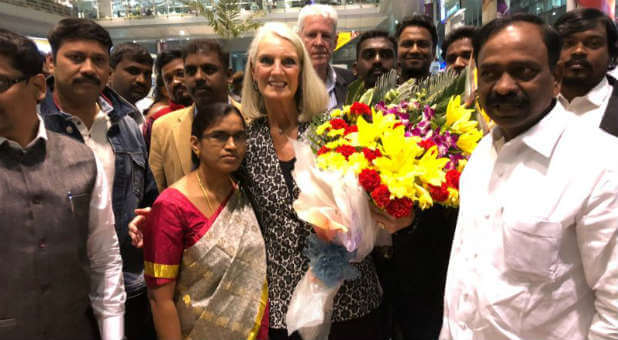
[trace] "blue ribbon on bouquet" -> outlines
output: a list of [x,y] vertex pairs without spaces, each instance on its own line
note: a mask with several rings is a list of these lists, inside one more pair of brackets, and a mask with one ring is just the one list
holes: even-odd
[[355,257],[356,251],[352,252],[348,252],[345,247],[321,240],[313,232],[307,239],[307,245],[303,252],[308,258],[310,262],[310,266],[314,276],[321,280],[327,287],[333,287],[343,280],[353,280],[359,277],[361,273],[349,262]]

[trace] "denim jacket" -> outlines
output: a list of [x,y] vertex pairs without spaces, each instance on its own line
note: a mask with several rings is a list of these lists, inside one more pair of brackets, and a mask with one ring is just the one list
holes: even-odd
[[[132,246],[128,231],[128,224],[135,216],[134,209],[144,207],[151,206],[158,194],[156,185],[148,164],[148,155],[144,140],[136,122],[131,116],[139,112],[136,108],[109,88],[103,90],[99,100],[104,100],[114,108],[108,113],[111,123],[107,136],[115,155],[115,171],[113,180],[112,199],[112,205],[115,218],[115,225],[123,261],[123,269],[126,289],[129,297],[134,293],[138,293],[146,287],[143,277],[143,251]],[[48,82],[48,91],[45,98],[39,105],[39,111],[48,129],[71,137],[79,141],[84,142],[80,132],[71,119],[71,115],[60,111],[55,103],[53,95],[53,77],[49,77]]]

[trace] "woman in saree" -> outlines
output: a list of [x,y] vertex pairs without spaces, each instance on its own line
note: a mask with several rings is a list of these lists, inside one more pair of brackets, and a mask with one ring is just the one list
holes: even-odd
[[198,112],[193,121],[191,143],[196,169],[162,192],[154,204],[144,227],[144,240],[145,274],[156,329],[160,339],[267,339],[268,325],[265,245],[254,213],[246,197],[229,175],[241,165],[247,146],[247,138],[244,120],[236,108],[223,102],[203,107],[198,106]]

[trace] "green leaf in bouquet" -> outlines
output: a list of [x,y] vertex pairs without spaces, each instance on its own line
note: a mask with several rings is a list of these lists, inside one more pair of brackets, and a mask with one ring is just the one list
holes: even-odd
[[411,79],[402,84],[398,89],[400,93],[399,101],[411,101],[418,98],[420,93],[423,103],[436,108],[436,112],[443,112],[446,107],[442,102],[448,103],[449,97],[463,93],[465,89],[466,80],[465,73],[459,75],[452,71],[447,71],[432,75],[419,81],[414,79]]
[[373,88],[368,90],[361,96],[361,98],[357,101],[371,106],[373,105],[371,103],[374,96],[374,93],[375,89]]
[[330,114],[331,113],[327,112],[314,116],[305,132],[304,132],[300,138],[308,142],[313,152],[316,152],[329,141],[324,136],[320,135],[316,132],[317,127],[330,120]]
[[386,101],[387,93],[397,88],[398,76],[398,72],[392,68],[390,71],[386,73],[379,77],[374,88],[374,92],[371,99],[371,102],[366,104],[373,106],[381,101]]
[[350,105],[360,100],[365,91],[365,86],[364,82],[360,79],[357,79],[349,84],[347,88],[348,90],[345,101],[345,105]]

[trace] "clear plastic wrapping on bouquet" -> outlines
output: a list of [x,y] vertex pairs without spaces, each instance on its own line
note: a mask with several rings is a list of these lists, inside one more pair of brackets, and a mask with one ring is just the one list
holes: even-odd
[[[347,253],[346,262],[360,262],[372,251],[378,232],[370,212],[368,196],[358,182],[358,179],[352,171],[346,173],[320,170],[315,164],[315,155],[307,143],[293,141],[296,159],[293,175],[300,190],[300,195],[293,205],[299,218],[319,228],[331,231],[337,231],[331,242],[334,247],[339,246],[343,247]],[[343,282],[325,284],[310,269],[296,286],[286,316],[287,329],[290,334],[297,330],[305,340],[328,339],[334,296]],[[311,262],[318,261],[319,253],[309,257]],[[320,271],[328,269],[321,268]]]

